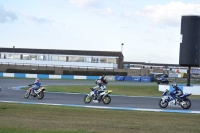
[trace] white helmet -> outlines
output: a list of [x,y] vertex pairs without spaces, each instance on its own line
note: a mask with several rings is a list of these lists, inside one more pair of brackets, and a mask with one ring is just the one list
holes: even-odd
[[36,77],[35,82],[39,82],[39,78],[37,78]]
[[172,84],[172,87],[178,86],[177,85],[175,82]]

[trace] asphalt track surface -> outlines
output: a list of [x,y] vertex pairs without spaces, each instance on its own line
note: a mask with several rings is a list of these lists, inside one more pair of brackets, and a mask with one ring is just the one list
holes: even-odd
[[[40,100],[36,98],[30,97],[28,99],[24,99],[24,96],[25,90],[11,89],[10,88],[18,86],[26,86],[34,81],[33,79],[8,79],[0,78],[0,85],[2,89],[2,91],[0,91],[0,101],[7,101],[28,102],[39,103],[60,104],[66,104],[94,106],[118,107],[132,108],[153,109],[161,109],[158,104],[160,97],[145,97],[129,96],[131,97],[123,96],[111,95],[112,100],[110,104],[109,105],[105,105],[102,103],[95,103],[91,102],[90,104],[85,104],[83,100],[85,95],[86,94],[77,94],[59,93],[55,93],[45,92],[45,94],[44,99]],[[42,85],[46,86],[53,85],[89,85],[94,86],[94,81],[74,80],[42,80]],[[122,82],[109,82],[109,84],[114,85],[139,85],[137,86],[145,85],[149,86],[152,85],[152,86],[157,84],[153,83],[148,83]],[[200,99],[190,99],[192,103],[192,104],[191,108],[186,111],[200,111]],[[169,106],[165,109],[170,110],[184,110],[180,107],[169,107]],[[88,94],[90,90],[88,88]]]

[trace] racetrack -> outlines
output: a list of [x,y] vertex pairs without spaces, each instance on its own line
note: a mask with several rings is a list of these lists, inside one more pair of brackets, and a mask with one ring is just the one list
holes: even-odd
[[[34,103],[39,103],[60,104],[66,104],[94,106],[118,107],[128,108],[132,108],[153,109],[161,109],[158,104],[160,97],[139,97],[113,96],[112,94],[112,100],[110,104],[109,105],[105,105],[102,103],[95,103],[85,104],[83,100],[85,94],[75,94],[59,93],[55,93],[45,92],[45,94],[44,99],[40,100],[36,98],[29,97],[28,99],[24,99],[24,95],[25,91],[23,90],[16,90],[10,89],[8,88],[19,86],[26,86],[34,81],[33,80],[27,79],[0,79],[0,86],[2,87],[2,91],[0,93],[0,102],[7,101],[27,102]],[[42,84],[45,86],[52,85],[89,85],[94,86],[94,81],[73,80],[42,80]],[[149,83],[121,82],[109,82],[109,84],[116,85],[122,84],[125,85],[139,85],[137,86],[144,85],[155,85],[155,83]],[[187,110],[188,111],[200,111],[200,99],[190,99],[192,103],[191,109]],[[174,110],[178,110],[182,111],[183,109],[180,107],[168,107],[164,110]],[[88,94],[90,90],[88,88]]]

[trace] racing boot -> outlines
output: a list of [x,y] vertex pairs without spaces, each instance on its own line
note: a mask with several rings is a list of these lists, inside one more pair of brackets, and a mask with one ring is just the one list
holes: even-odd
[[31,95],[34,96],[35,94],[33,88],[31,91]]

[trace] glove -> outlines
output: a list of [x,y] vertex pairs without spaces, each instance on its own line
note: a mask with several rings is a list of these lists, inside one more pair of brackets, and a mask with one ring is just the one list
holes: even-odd
[[30,86],[32,86],[32,84],[27,85]]

